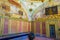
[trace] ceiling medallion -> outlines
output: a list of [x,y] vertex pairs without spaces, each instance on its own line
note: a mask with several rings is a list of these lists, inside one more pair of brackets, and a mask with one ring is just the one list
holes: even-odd
[[30,8],[29,11],[32,12],[32,8]]

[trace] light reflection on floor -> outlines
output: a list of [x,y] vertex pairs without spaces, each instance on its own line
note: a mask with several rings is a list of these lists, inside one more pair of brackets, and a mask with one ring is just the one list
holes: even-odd
[[[35,37],[35,39],[33,40],[54,40],[54,39],[43,37]],[[10,39],[13,40],[29,40],[27,36],[23,36],[25,37],[14,38],[16,39]]]

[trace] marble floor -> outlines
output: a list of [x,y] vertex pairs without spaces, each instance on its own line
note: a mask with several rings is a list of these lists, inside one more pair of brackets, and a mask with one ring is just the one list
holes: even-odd
[[[54,39],[43,37],[35,37],[35,39],[33,40],[54,40]],[[23,36],[25,37],[14,38],[16,39],[10,39],[13,40],[29,40],[27,36]]]

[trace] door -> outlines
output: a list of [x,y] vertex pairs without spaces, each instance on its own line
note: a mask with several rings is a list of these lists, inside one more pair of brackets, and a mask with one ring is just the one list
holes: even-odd
[[55,25],[50,25],[50,36],[51,38],[55,38],[56,37],[55,30]]

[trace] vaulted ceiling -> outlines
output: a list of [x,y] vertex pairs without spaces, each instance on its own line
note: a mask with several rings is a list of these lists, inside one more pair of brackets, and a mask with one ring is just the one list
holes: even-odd
[[48,2],[50,0],[44,0],[43,2],[41,1],[37,1],[33,2],[25,0],[20,0],[17,2],[22,4],[20,5],[24,8],[22,9],[25,9],[26,12],[29,20],[32,20],[33,18],[34,13],[35,13],[40,10],[43,9]]
[[[29,21],[34,20],[35,17],[42,17],[43,14],[46,12],[44,10],[46,7],[53,6],[53,5],[57,5],[60,4],[60,1],[59,0],[57,1],[57,0],[6,0],[2,2],[4,2],[8,5],[10,4],[11,7],[10,8],[11,8],[11,10],[10,13],[15,13],[15,12],[18,13],[18,10],[20,10],[23,11],[25,14],[24,14],[26,16],[26,18],[28,18]],[[2,1],[2,0],[0,0],[0,1]],[[0,3],[1,4],[1,2]],[[49,1],[50,1],[50,2]],[[11,4],[10,3],[11,3]],[[24,17],[23,17],[24,18]]]

